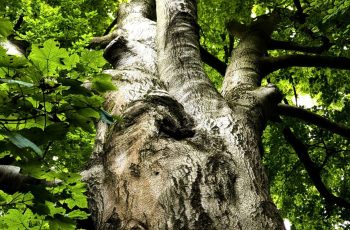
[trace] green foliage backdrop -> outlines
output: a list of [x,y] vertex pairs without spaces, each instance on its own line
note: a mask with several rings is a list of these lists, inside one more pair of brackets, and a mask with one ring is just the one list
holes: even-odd
[[[76,229],[76,221],[88,218],[85,185],[81,182],[79,174],[91,153],[94,140],[94,123],[101,119],[111,122],[106,112],[102,109],[103,95],[107,90],[115,89],[109,76],[102,73],[103,68],[108,66],[102,55],[102,51],[85,49],[93,36],[101,35],[108,26],[117,10],[118,2],[114,1],[67,1],[36,1],[25,0],[21,1],[0,1],[0,30],[1,42],[5,42],[6,38],[13,38],[21,44],[31,44],[25,48],[24,56],[7,55],[5,48],[0,48],[0,156],[2,161],[21,167],[21,173],[31,177],[49,182],[45,185],[39,184],[22,187],[20,192],[11,193],[0,192],[0,229]],[[89,89],[83,87],[88,81]]]

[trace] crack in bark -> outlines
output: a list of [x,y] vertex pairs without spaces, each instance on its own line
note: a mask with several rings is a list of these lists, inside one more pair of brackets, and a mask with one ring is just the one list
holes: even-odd
[[221,154],[214,154],[216,155],[209,156],[207,160],[206,167],[206,182],[212,184],[213,186],[214,193],[218,199],[219,203],[225,201],[232,202],[234,205],[236,196],[235,189],[235,184],[237,176],[234,171],[234,168],[230,165],[229,161],[233,161],[228,159],[225,155]]
[[192,207],[196,212],[197,219],[194,223],[194,229],[215,229],[213,226],[213,221],[203,207],[201,197],[202,197],[201,190],[202,177],[203,177],[202,173],[202,169],[199,164],[197,166],[196,177],[193,183],[192,184],[191,192],[190,196],[191,202],[190,201]]
[[110,230],[120,229],[122,225],[121,226],[122,222],[118,215],[117,210],[114,208],[112,213],[109,218],[105,221],[105,223],[103,227],[103,229]]

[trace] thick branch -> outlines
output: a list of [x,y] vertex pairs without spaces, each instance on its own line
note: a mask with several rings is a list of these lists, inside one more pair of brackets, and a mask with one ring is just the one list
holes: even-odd
[[296,51],[304,52],[309,53],[319,54],[327,50],[331,47],[331,44],[328,39],[323,39],[323,43],[321,46],[315,47],[302,46],[292,42],[281,41],[273,40],[273,38],[270,42],[269,47],[269,49],[280,49]]
[[303,8],[302,10],[301,4],[299,0],[293,0],[295,7],[296,5],[297,11],[299,14],[303,14]]
[[188,114],[199,117],[197,127],[208,129],[212,126],[220,127],[220,124],[214,124],[217,122],[230,111],[225,101],[215,88],[206,75],[202,66],[199,42],[199,38],[197,21],[197,15],[196,8],[198,3],[194,0],[156,0],[157,18],[157,33],[158,63],[159,77],[167,87],[170,95],[172,96],[182,104]]
[[228,31],[232,36],[243,37],[245,32],[248,30],[248,27],[245,25],[233,19],[227,23],[226,27]]
[[232,53],[234,46],[234,38],[230,33],[229,35],[229,42],[228,46],[225,46],[224,48],[225,54],[224,59],[224,63],[228,63],[230,57]]
[[40,184],[48,186],[52,186],[59,185],[62,181],[59,180],[49,181],[44,180],[25,175],[20,173],[20,167],[11,165],[0,165],[0,189],[8,193],[12,194],[19,191],[28,191],[34,185],[38,185]]
[[221,61],[216,57],[210,53],[205,49],[201,46],[200,47],[200,51],[201,57],[203,62],[207,64],[216,70],[223,76],[225,75],[225,73],[227,66],[224,62]]
[[350,128],[337,123],[331,121],[317,114],[301,108],[287,105],[283,104],[279,104],[277,108],[280,115],[284,115],[286,116],[298,118],[307,122],[318,126],[322,128],[323,128],[347,138],[350,138]]
[[111,23],[106,30],[103,35],[104,36],[108,35],[116,24],[117,24],[118,20],[118,14],[113,21]]
[[19,30],[21,26],[24,21],[24,14],[22,13],[19,17],[16,23],[13,28],[14,31],[18,31]]
[[259,31],[267,37],[269,37],[274,30],[277,23],[280,18],[278,11],[273,11],[272,13],[264,15],[258,16],[250,25],[246,25],[239,22],[233,19],[229,21],[226,25],[226,27],[229,33],[233,36],[235,36],[242,39],[242,38],[246,36],[247,32],[251,33],[252,30]]
[[26,53],[26,51],[30,44],[27,42],[23,40],[17,40],[14,38],[15,36],[14,34],[7,36],[7,41],[5,38],[5,40],[0,42],[0,47],[4,48],[6,51],[7,55],[11,55],[24,56]]
[[264,57],[259,60],[263,69],[264,67],[264,74],[268,74],[277,70],[290,67],[321,67],[328,68],[345,69],[350,70],[350,58],[344,57],[321,56],[315,55],[284,55],[286,56],[272,57]]
[[289,142],[296,152],[300,160],[303,164],[309,176],[316,188],[319,192],[321,196],[323,196],[328,203],[337,205],[337,206],[345,208],[350,209],[350,203],[344,199],[340,197],[334,195],[327,189],[325,185],[322,181],[320,174],[320,168],[313,162],[308,154],[307,148],[294,134],[289,128],[284,128],[283,133],[287,141]]
[[299,0],[293,0],[294,4],[297,9],[297,15],[299,20],[301,24],[304,24],[306,19],[306,15],[305,15],[301,6],[301,4]]
[[89,48],[96,48],[98,47],[102,49],[107,47],[108,44],[117,36],[117,32],[115,31],[111,33],[100,37],[95,37],[90,41]]
[[262,56],[264,56],[267,50],[268,40],[275,24],[274,23],[277,17],[276,13],[265,15],[259,17],[249,25],[244,25],[233,20],[227,25],[227,28],[232,35],[241,38],[237,48],[232,52],[231,61],[226,71],[222,89],[222,95],[228,100],[232,100],[232,99],[242,95],[240,87],[245,90],[242,92],[247,92],[248,86],[251,90],[261,85],[262,70],[259,61]]
[[[9,165],[0,165],[0,181],[1,181],[0,185],[0,189],[8,193],[14,193],[18,191],[21,191],[29,184],[33,183],[32,178],[29,177],[20,173],[20,167]],[[39,179],[34,179],[37,180]]]

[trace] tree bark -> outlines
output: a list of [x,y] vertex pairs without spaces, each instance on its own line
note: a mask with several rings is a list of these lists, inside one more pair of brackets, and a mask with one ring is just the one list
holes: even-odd
[[300,55],[296,54],[294,55],[288,55],[276,57],[267,57],[261,58],[261,64],[267,66],[265,73],[266,75],[277,70],[285,68],[294,67],[321,67],[325,68],[326,67],[330,68],[343,69],[350,70],[350,58],[344,57],[323,56],[315,55]]
[[92,215],[97,229],[284,229],[283,222],[269,196],[267,179],[261,161],[262,150],[261,143],[261,134],[266,121],[281,98],[275,86],[259,87],[261,78],[259,59],[266,50],[263,33],[250,30],[238,49],[233,53],[233,59],[226,73],[223,92],[219,93],[213,86],[204,72],[201,62],[196,21],[196,0],[156,0],[157,23],[153,22],[155,6],[153,0],[134,0],[120,7],[116,32],[117,36],[106,48],[105,57],[116,69],[105,71],[112,76],[119,90],[106,95],[106,109],[114,115],[122,115],[125,121],[108,127],[102,123],[98,123],[95,149],[91,161],[83,176],[88,185]]

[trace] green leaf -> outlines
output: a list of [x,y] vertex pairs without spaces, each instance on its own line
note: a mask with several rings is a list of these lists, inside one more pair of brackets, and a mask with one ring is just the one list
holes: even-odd
[[113,118],[113,116],[111,115],[106,111],[102,109],[100,109],[100,117],[103,122],[110,125],[114,123]]
[[9,227],[10,230],[10,226],[13,229],[23,229],[23,227],[26,227],[25,225],[23,226],[23,216],[21,211],[16,209],[10,209],[6,214],[5,216],[0,219]]
[[99,71],[101,67],[102,67],[107,63],[105,59],[103,57],[103,52],[101,51],[96,51],[84,50],[81,54],[81,64],[85,67],[90,67],[91,69]]
[[45,201],[45,204],[46,206],[49,210],[49,216],[53,217],[57,214],[63,215],[67,212],[66,211],[65,209],[61,207],[56,207],[58,206],[54,203],[49,201]]
[[21,171],[25,174],[38,179],[43,179],[46,181],[53,181],[58,178],[56,173],[44,166],[40,161],[33,160],[25,164],[21,165]]
[[[40,145],[44,144],[48,141],[48,137],[47,136],[41,128],[36,127],[32,127],[30,128],[25,128],[18,131],[19,134],[25,137],[38,145]],[[37,122],[36,120],[35,123]]]
[[45,134],[47,134],[47,138],[51,140],[59,140],[63,139],[69,130],[69,125],[65,123],[54,123],[54,124],[47,126],[44,131],[45,131]]
[[10,84],[18,84],[22,86],[29,87],[33,87],[34,85],[34,84],[18,80],[6,79],[0,79],[0,82],[2,82]]
[[44,155],[43,154],[42,150],[35,144],[31,141],[20,134],[19,133],[7,132],[2,133],[7,136],[11,142],[19,148],[24,148],[28,147],[30,148],[40,156]]
[[4,212],[0,217],[0,222],[3,226],[3,223],[9,227],[5,229],[17,230],[18,229],[42,229],[43,220],[41,216],[38,215],[33,213],[29,208],[24,209],[26,210],[16,209],[10,209],[4,216]]
[[73,193],[72,196],[74,198],[69,198],[64,201],[64,203],[66,203],[70,209],[74,208],[76,206],[82,208],[87,208],[87,199],[85,195],[83,194],[79,194]]
[[56,217],[54,217],[56,218],[49,221],[50,225],[50,230],[63,230],[61,229],[68,230],[72,230],[76,229],[75,224],[75,222],[69,218],[60,216]]
[[4,205],[12,201],[13,197],[12,199],[12,196],[6,193],[1,190],[0,191],[0,206],[3,205]]
[[89,215],[85,212],[80,210],[75,210],[73,211],[69,213],[68,212],[68,217],[75,219],[87,219]]
[[84,87],[82,87],[83,82],[80,81],[75,79],[65,78],[58,78],[58,80],[62,85],[70,87],[63,93],[66,94],[81,94],[85,96],[87,96],[91,94],[90,90],[89,90]]
[[11,202],[14,203],[19,203],[24,204],[28,206],[28,205],[32,205],[33,203],[34,198],[33,194],[29,192],[27,193],[21,193],[17,192],[12,195],[12,199]]
[[95,95],[94,95],[90,97],[87,97],[83,95],[77,95],[71,94],[66,97],[66,101],[68,101],[69,102],[71,106],[80,107],[88,107],[99,108],[101,105],[102,107],[103,99],[101,96]]
[[93,130],[92,127],[92,122],[93,120],[79,114],[75,112],[69,111],[65,113],[66,116],[71,125],[73,125],[77,127],[80,127],[87,131],[91,132]]
[[9,20],[4,18],[0,18],[0,38],[3,37],[3,38],[7,38],[7,36],[13,33],[13,29],[12,24]]
[[57,70],[60,69],[64,69],[68,68],[64,65],[64,61],[69,58],[69,56],[67,50],[62,48],[59,48],[59,43],[51,39],[44,42],[43,46],[35,45],[32,46],[32,51],[30,55],[29,54],[29,59],[33,61],[33,62],[41,71],[47,75],[52,76],[57,75]]
[[92,118],[96,118],[96,119],[100,118],[100,116],[99,111],[98,113],[95,109],[91,108],[86,108],[78,110],[78,113],[83,116]]
[[74,54],[72,55],[71,55],[63,60],[64,64],[66,65],[66,69],[69,70],[70,70],[75,67],[77,63],[78,63],[80,59],[78,54]]
[[117,89],[116,88],[111,79],[111,76],[106,74],[99,74],[99,75],[95,77],[93,81],[92,88],[102,93],[108,91],[113,90]]

